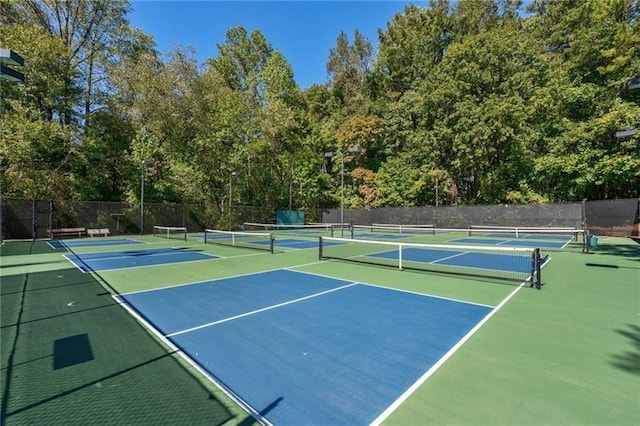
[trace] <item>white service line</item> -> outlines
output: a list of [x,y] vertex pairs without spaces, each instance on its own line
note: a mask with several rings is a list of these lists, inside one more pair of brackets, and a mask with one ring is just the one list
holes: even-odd
[[320,296],[326,294],[344,289],[353,286],[360,284],[356,282],[349,283],[350,284],[307,296],[263,308],[220,320],[211,322],[187,329],[168,334],[165,337],[172,337],[200,329],[212,326],[233,320],[259,313],[284,306]]
[[385,420],[403,403],[433,374],[481,327],[501,308],[526,284],[522,283],[515,289],[488,314],[460,340],[441,358],[433,365],[411,386],[370,424],[375,426],[379,425]]

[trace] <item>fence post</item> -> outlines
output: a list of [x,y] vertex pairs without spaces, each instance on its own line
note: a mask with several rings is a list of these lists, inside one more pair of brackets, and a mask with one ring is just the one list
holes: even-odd
[[32,240],[35,241],[37,237],[37,216],[36,203],[36,199],[32,199],[32,211],[31,209],[32,215],[31,219],[32,227]]
[[4,211],[3,206],[4,198],[0,193],[0,243],[4,242]]
[[[640,237],[640,197],[638,197],[637,210],[636,208],[635,226],[635,235],[633,236],[639,237]],[[634,233],[634,232],[632,232],[632,236]]]

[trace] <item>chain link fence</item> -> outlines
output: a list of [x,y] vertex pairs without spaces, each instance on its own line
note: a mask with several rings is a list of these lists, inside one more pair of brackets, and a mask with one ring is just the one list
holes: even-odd
[[[484,205],[429,207],[362,209],[344,209],[344,223],[367,225],[379,223],[414,225],[423,225],[432,224],[440,228],[463,229],[473,225],[524,227],[574,227],[578,229],[587,229],[593,234],[605,236],[620,236],[625,237],[640,236],[640,199],[586,201],[582,203],[562,203],[531,205]],[[330,209],[323,212],[323,222],[332,223],[340,223],[341,209]]]
[[[354,224],[369,225],[373,223],[406,224],[424,225],[431,224],[441,228],[449,228],[454,229],[467,228],[471,225],[514,226],[540,227],[557,226],[583,228],[584,218],[584,203],[568,203],[564,204],[518,205],[486,205],[427,207],[362,209],[356,210],[344,209],[344,220]],[[340,209],[327,210],[323,218],[325,222],[340,222]]]
[[636,237],[640,237],[640,198],[636,199],[606,200],[590,201],[586,203],[587,226],[592,234],[605,236]]
[[[199,232],[207,228],[231,230],[241,229],[243,222],[276,223],[276,209],[256,206],[233,206],[229,209],[215,204],[145,203],[142,215],[140,205],[120,202],[33,200],[0,197],[1,239],[35,239],[48,238],[50,229],[79,227],[90,228],[108,228],[113,235],[151,233],[154,225],[187,227],[190,232]],[[640,236],[640,199],[590,201],[579,203],[565,203],[530,205],[495,205],[360,209],[344,209],[344,222],[353,224],[368,225],[375,223],[408,224],[432,224],[442,228],[466,228],[472,225],[523,226],[566,226],[581,229],[587,228],[593,234],[604,236]],[[305,211],[307,222],[340,223],[341,209]]]
[[122,202],[76,201],[63,200],[57,201],[7,198],[0,196],[0,209],[1,227],[0,240],[11,239],[38,239],[49,238],[51,229],[70,228],[108,228],[111,235],[151,234],[154,225],[187,227],[190,232],[200,232],[206,228],[229,229],[240,229],[243,222],[260,222],[275,221],[275,211],[261,207],[243,206],[234,206],[230,209],[213,204],[206,205],[171,203],[144,203],[144,212],[140,211],[140,204],[131,204]]

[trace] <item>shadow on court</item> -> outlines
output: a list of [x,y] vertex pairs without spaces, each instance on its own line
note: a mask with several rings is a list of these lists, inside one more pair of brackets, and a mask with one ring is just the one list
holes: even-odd
[[[221,425],[233,419],[234,415],[213,392],[210,384],[189,373],[175,353],[171,353],[146,331],[122,308],[115,302],[98,282],[75,268],[62,270],[14,275],[2,278],[2,292],[0,317],[2,329],[1,356],[1,412],[0,423],[4,425],[43,424],[191,424]],[[30,253],[47,252],[39,246]]]
[[[270,411],[277,407],[280,402],[284,399],[283,397],[279,397],[266,407],[258,413],[263,417],[267,415]],[[256,420],[251,416],[247,416],[245,419],[238,423],[238,426],[250,426],[256,424]]]
[[616,330],[616,332],[628,339],[631,349],[621,354],[613,355],[613,365],[631,374],[640,375],[640,326],[633,324],[628,324],[628,329]]
[[592,253],[597,254],[602,254],[618,256],[629,258],[629,260],[635,260],[640,262],[640,244],[636,243],[633,239],[629,238],[627,244],[621,244],[619,238],[614,242],[608,242],[606,238],[600,238],[597,247],[591,249]]
[[3,244],[0,248],[0,254],[3,256],[21,255],[30,254],[38,254],[53,253],[59,251],[42,241],[16,241],[11,243]]

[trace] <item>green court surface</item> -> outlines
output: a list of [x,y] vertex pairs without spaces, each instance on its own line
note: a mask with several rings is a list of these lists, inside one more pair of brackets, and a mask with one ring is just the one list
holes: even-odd
[[[391,425],[451,424],[464,425],[565,424],[640,425],[640,245],[629,239],[601,237],[597,248],[587,255],[578,249],[548,252],[552,260],[542,270],[542,291],[510,282],[410,271],[338,261],[318,261],[318,250],[277,248],[275,253],[207,244],[193,236],[184,241],[142,236],[145,248],[182,247],[222,257],[212,260],[83,273],[62,255],[129,250],[133,247],[81,247],[69,251],[51,248],[46,241],[3,243],[1,250],[1,425],[106,424],[253,425],[254,419],[165,343],[141,325],[110,296],[118,294],[283,268],[495,306],[505,303],[429,377],[419,383],[391,408],[381,423]],[[416,241],[446,242],[450,237],[440,235],[410,239]],[[313,419],[301,419],[300,424],[314,424]]]

